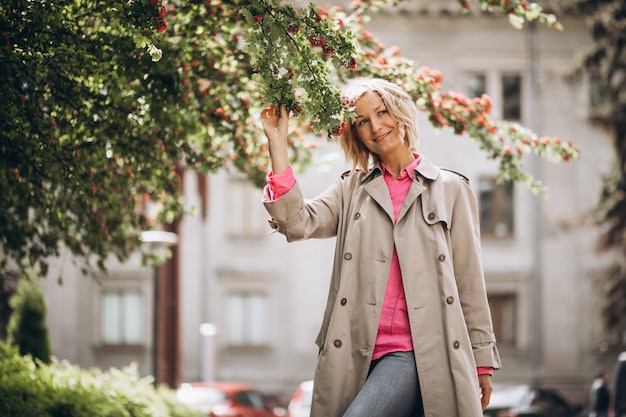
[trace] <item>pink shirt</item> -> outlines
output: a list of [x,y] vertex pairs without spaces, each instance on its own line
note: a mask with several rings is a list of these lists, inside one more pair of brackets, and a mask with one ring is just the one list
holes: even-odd
[[[372,359],[377,359],[392,351],[412,351],[413,347],[401,272],[397,253],[394,246],[390,271],[376,340]],[[387,171],[383,164],[384,179],[388,187],[393,206],[395,221],[398,216],[413,180],[414,170],[419,164],[421,158],[416,154],[416,159],[408,166],[401,171],[399,178],[394,178],[392,174]],[[292,166],[288,169],[276,175],[270,172],[267,177],[268,183],[264,189],[271,200],[276,200],[286,193],[295,185],[296,181]],[[478,367],[478,374],[492,374],[492,367]]]
[[[394,247],[380,321],[372,359],[377,359],[388,353],[396,351],[412,351],[413,347],[408,316],[406,300],[397,252]],[[398,178],[393,177],[383,164],[383,176],[389,191],[394,212],[394,224],[397,219],[410,187],[413,181],[413,171],[419,165],[420,157],[416,155],[416,159],[408,166],[401,171]]]

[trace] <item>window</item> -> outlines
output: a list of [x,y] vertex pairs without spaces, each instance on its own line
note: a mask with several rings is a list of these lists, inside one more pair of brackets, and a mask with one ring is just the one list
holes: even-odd
[[260,410],[266,410],[267,408],[263,397],[261,393],[256,391],[241,391],[234,393],[234,398],[236,398],[238,402],[245,406],[253,408]]
[[513,196],[513,183],[511,182],[502,185],[498,185],[495,178],[483,178],[479,180],[479,210],[481,234],[491,237],[504,238],[512,236],[514,231]]
[[246,178],[240,177],[230,177],[227,193],[228,197],[226,203],[227,222],[228,233],[230,237],[258,237],[267,235],[268,228],[267,223],[268,215],[261,202],[262,196],[261,190],[254,187],[250,181]]
[[493,109],[497,113],[496,116],[509,121],[520,121],[522,118],[522,77],[520,73],[492,70],[487,71],[478,70],[466,71],[463,78],[465,84],[463,87],[468,97],[473,98],[486,94],[490,97],[493,103]]
[[489,294],[489,301],[495,335],[499,345],[508,346],[514,346],[516,341],[516,295],[512,293],[507,293],[503,294]]
[[521,120],[521,89],[522,85],[521,76],[518,74],[505,74],[501,76],[502,94],[502,118],[506,120],[518,121]]
[[225,312],[227,336],[230,345],[247,346],[263,346],[269,344],[269,334],[268,323],[270,322],[268,302],[267,297],[264,293],[258,292],[243,292],[230,294],[227,298]]
[[101,342],[106,345],[137,345],[142,344],[145,340],[145,333],[144,302],[143,295],[140,290],[136,289],[126,290],[115,290],[109,289],[101,292],[101,310],[100,314],[101,320],[100,332]]
[[472,98],[479,97],[486,93],[486,75],[483,73],[468,73],[466,80],[466,90],[468,97]]

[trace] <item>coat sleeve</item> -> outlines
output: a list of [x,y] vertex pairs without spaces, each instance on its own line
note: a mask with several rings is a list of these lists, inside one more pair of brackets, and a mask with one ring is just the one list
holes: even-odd
[[285,236],[289,242],[311,238],[328,238],[336,236],[342,202],[341,195],[341,178],[313,200],[305,200],[297,182],[287,193],[275,200],[270,200],[265,195],[263,203],[271,218],[269,222],[272,228]]
[[478,212],[476,198],[468,182],[460,177],[456,177],[454,181],[457,185],[453,199],[450,227],[454,271],[464,317],[469,334],[475,360],[477,367],[491,367],[495,369],[501,368],[501,363],[496,344],[486,290],[482,261]]

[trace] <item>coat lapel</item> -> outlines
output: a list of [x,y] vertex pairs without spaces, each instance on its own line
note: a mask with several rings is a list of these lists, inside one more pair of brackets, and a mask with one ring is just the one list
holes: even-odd
[[429,182],[435,179],[439,174],[439,169],[429,160],[422,156],[419,164],[414,171],[414,178],[406,197],[397,220],[399,222],[408,211],[418,197],[427,189],[426,182]]
[[[398,222],[405,215],[414,202],[427,188],[426,181],[431,181],[437,178],[440,172],[438,168],[429,160],[422,156],[419,164],[414,171],[414,178],[402,208],[398,217]],[[393,207],[390,195],[382,174],[382,169],[379,164],[375,164],[368,174],[364,177],[364,188],[370,196],[385,212],[393,223],[395,222]]]
[[365,184],[364,187],[366,191],[370,196],[384,211],[388,216],[393,224],[394,220],[394,214],[393,207],[389,191],[382,175],[377,175],[370,181]]
[[414,202],[418,197],[420,195],[426,190],[426,186],[416,177],[413,181],[407,195],[400,212],[398,218],[397,222],[399,223]]

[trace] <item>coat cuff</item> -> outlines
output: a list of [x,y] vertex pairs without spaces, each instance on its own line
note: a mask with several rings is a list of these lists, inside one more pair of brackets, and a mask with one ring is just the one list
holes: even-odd
[[473,346],[473,352],[475,360],[476,365],[478,368],[485,367],[490,367],[495,370],[501,369],[501,362],[497,348],[495,343],[490,343],[483,345]]
[[476,365],[478,368],[489,367],[496,370],[501,368],[501,360],[497,349],[495,335],[491,333],[489,334],[480,333],[471,338],[472,347]]
[[265,195],[263,203],[271,218],[268,220],[272,229],[280,232],[285,233],[289,225],[300,221],[299,214],[303,204],[303,198],[298,183],[295,183],[289,191],[277,199],[275,200],[268,200]]

